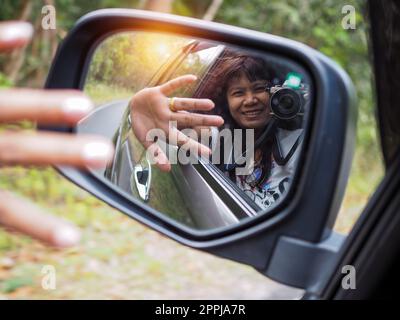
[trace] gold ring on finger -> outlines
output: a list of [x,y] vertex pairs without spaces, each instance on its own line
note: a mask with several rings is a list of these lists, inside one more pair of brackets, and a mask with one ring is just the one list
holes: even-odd
[[175,107],[175,99],[177,98],[173,97],[169,99],[169,108],[172,112],[176,112],[177,111]]

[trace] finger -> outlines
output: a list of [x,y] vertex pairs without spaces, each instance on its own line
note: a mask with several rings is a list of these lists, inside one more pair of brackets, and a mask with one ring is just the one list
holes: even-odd
[[33,27],[29,23],[20,21],[13,21],[9,22],[0,22],[0,51],[5,51],[24,46],[29,42],[33,34]]
[[157,142],[159,138],[158,136],[154,137],[151,137],[146,135],[146,137],[138,137],[134,131],[135,135],[146,149],[147,154],[148,158],[151,163],[151,164],[155,164],[161,171],[168,172],[171,170],[171,165],[168,159],[168,158],[162,149]]
[[200,136],[205,135],[207,137],[211,136],[212,132],[210,127],[206,126],[195,126],[191,128],[196,131],[196,133]]
[[113,144],[106,139],[94,136],[77,136],[58,133],[19,133],[12,132],[0,134],[0,164],[11,165],[19,164],[22,165],[68,165],[82,167],[90,166],[91,167],[102,167],[106,166],[113,156]]
[[152,143],[147,149],[147,154],[151,163],[151,164],[155,164],[161,171],[168,172],[171,170],[171,165],[166,155],[161,148],[157,143]]
[[214,126],[219,127],[223,125],[224,121],[222,117],[214,115],[204,115],[195,113],[183,112],[176,112],[171,116],[171,120],[176,121],[177,121],[179,127],[210,126]]
[[200,155],[207,158],[211,155],[211,151],[208,147],[189,137],[177,129],[178,128],[171,127],[170,130],[170,136],[174,141],[169,140],[169,143],[174,142],[179,146],[185,150],[190,150],[194,152],[195,154]]
[[[190,128],[194,129],[198,134],[201,132],[202,129],[204,132],[207,132],[211,130],[211,127],[209,126],[193,126]],[[189,128],[185,125],[179,125],[177,122],[177,128],[180,130],[187,128]],[[187,111],[179,111],[179,113],[185,113],[189,115],[194,113],[191,113]]]
[[178,77],[167,82],[166,83],[159,86],[161,93],[167,96],[171,94],[176,90],[182,87],[189,85],[198,79],[197,78],[197,77],[193,75],[184,75],[179,77]]
[[80,233],[78,229],[68,222],[45,213],[40,209],[34,205],[8,192],[0,190],[0,224],[7,228],[10,228],[49,244],[58,247],[69,247],[77,244],[80,239]]
[[[184,98],[173,98],[173,107],[176,111],[208,111],[214,108],[214,104],[212,100],[208,99],[185,98]],[[170,98],[169,102],[170,104],[172,100],[172,98]]]
[[75,90],[43,90],[21,89],[5,89],[0,91],[0,122],[6,122],[24,120],[36,121],[41,124],[66,124],[70,125],[74,124],[88,114],[93,108],[93,103],[81,91]]

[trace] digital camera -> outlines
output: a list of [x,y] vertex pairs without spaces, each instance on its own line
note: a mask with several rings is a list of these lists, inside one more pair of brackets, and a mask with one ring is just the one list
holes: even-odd
[[305,106],[308,102],[308,91],[307,87],[303,84],[296,88],[292,88],[284,83],[283,85],[277,85],[269,88],[270,98],[270,107],[271,111],[277,119],[282,120],[291,120],[297,117],[302,117],[304,114]]

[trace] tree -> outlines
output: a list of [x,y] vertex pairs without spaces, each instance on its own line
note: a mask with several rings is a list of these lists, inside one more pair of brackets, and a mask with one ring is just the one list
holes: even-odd
[[203,17],[204,20],[210,21],[214,20],[215,17],[218,11],[223,3],[223,0],[213,0],[209,6],[206,12]]

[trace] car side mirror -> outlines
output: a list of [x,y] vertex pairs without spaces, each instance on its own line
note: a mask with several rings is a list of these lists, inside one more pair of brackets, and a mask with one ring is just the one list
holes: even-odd
[[[305,45],[288,39],[226,25],[163,14],[132,10],[109,9],[96,11],[81,18],[59,48],[47,80],[46,88],[72,88],[84,90],[97,104],[95,111],[74,128],[59,127],[51,129],[58,131],[101,134],[113,140],[116,147],[115,159],[103,170],[87,171],[66,167],[57,168],[63,175],[100,199],[147,226],[183,244],[252,266],[269,277],[288,284],[317,291],[322,282],[306,276],[311,270],[327,268],[327,263],[340,248],[343,239],[332,231],[345,189],[353,153],[356,123],[355,92],[350,79],[340,67],[321,53]],[[141,135],[141,128],[155,117],[141,116],[153,107],[154,92],[144,99],[137,98],[145,88],[159,88],[178,77],[194,73],[198,80],[165,95],[164,111],[178,119],[187,119],[195,110],[176,110],[189,104],[186,99],[211,99],[215,105],[214,110],[200,111],[197,116],[223,117],[223,124],[208,126],[203,140],[194,126],[177,124],[156,132],[148,142]],[[172,165],[169,171],[161,170],[149,153],[151,144],[165,153]],[[213,151],[209,157],[190,150],[188,137]],[[185,141],[172,143],[173,137],[160,135],[170,132],[183,131]],[[213,163],[215,151],[228,154],[228,161]],[[234,140],[235,129],[240,137]]]

